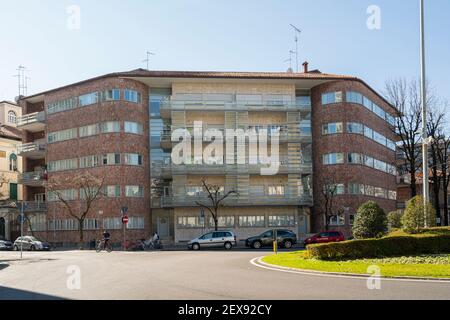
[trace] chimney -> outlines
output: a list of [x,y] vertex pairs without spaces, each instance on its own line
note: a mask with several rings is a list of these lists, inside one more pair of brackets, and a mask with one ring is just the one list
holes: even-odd
[[308,73],[309,72],[308,67],[309,63],[306,61],[302,64],[304,68],[304,73]]

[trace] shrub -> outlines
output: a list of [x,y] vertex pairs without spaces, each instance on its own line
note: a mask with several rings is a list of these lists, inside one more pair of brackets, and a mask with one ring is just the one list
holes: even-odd
[[402,228],[402,224],[401,220],[403,215],[402,211],[398,210],[396,211],[390,212],[387,217],[388,223],[390,229],[398,229]]
[[422,196],[416,196],[409,201],[402,219],[403,230],[408,233],[414,234],[419,233],[421,229],[425,228],[425,220],[427,227],[432,227],[436,226],[436,212],[431,203],[429,202],[426,206],[426,216],[424,213],[424,205]]
[[450,235],[433,235],[421,234],[423,235],[392,237],[387,237],[379,239],[372,239],[358,240],[335,243],[312,245],[308,246],[307,250],[310,257],[322,260],[343,260],[354,259],[377,258],[406,256],[410,255],[433,254],[441,254],[450,253]]
[[353,229],[353,234],[355,238],[360,239],[377,238],[381,237],[386,233],[387,229],[387,218],[385,213],[379,206],[376,202],[370,201],[361,206],[358,210],[357,215],[354,222]]

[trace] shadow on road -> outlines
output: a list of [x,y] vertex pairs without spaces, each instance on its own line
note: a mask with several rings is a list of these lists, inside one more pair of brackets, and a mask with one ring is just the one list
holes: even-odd
[[9,264],[0,263],[0,271],[10,266],[9,265]]
[[52,300],[56,301],[57,300],[65,300],[65,299],[58,297],[33,292],[10,288],[8,288],[0,286],[0,300]]

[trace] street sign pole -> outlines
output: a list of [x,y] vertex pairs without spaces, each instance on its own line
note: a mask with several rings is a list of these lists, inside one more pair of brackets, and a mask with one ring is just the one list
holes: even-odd
[[22,200],[21,205],[20,217],[21,227],[21,242],[20,240],[21,248],[20,246],[21,254],[21,259],[23,259],[23,240],[24,222],[24,203]]
[[[127,215],[128,211],[128,207],[122,207],[121,210],[122,217],[123,231],[123,251],[126,251],[126,226],[128,222],[128,218]],[[126,217],[126,221],[125,223],[125,219]]]

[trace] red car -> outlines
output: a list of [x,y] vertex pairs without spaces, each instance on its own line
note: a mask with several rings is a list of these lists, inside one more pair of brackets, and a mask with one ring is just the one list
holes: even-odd
[[342,232],[336,231],[330,231],[326,232],[323,232],[319,234],[317,234],[309,238],[304,241],[304,245],[306,246],[310,244],[318,244],[323,243],[338,242],[345,241],[345,237]]

